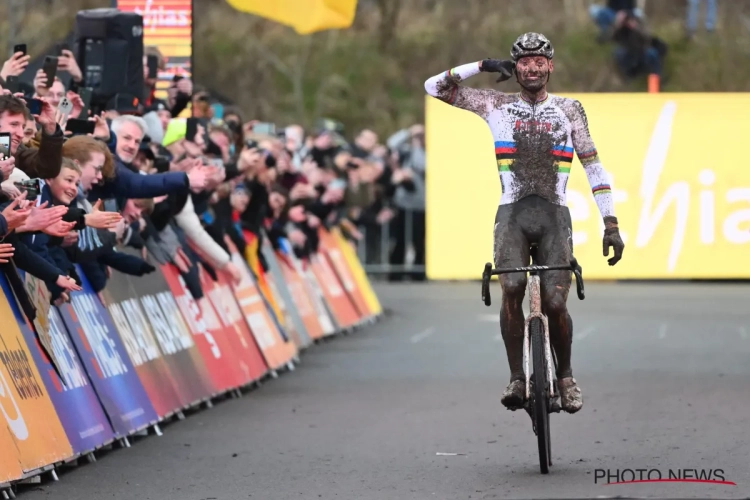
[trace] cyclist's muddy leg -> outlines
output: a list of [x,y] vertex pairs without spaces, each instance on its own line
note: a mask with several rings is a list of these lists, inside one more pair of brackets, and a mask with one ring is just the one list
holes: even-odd
[[[572,320],[567,310],[567,301],[572,281],[571,271],[550,271],[540,273],[540,280],[543,309],[548,318],[550,334],[550,342],[555,351],[558,360],[557,373],[558,379],[572,377],[571,354],[573,329]],[[550,215],[549,226],[546,227],[539,246],[539,264],[544,265],[557,265],[564,264],[570,261],[572,254],[572,233],[569,213],[566,207],[553,206]]]
[[[572,320],[567,310],[567,300],[573,274],[569,271],[551,271],[541,274],[540,280],[543,309],[549,320],[550,342],[556,353],[558,362],[557,375],[561,406],[564,411],[572,414],[582,409],[583,401],[581,391],[572,375],[571,360],[572,336]],[[550,225],[546,227],[539,248],[540,265],[563,264],[569,262],[572,255],[572,233],[568,208],[558,206],[551,212]]]
[[[524,315],[522,305],[524,299],[527,280],[525,272],[500,275],[499,279],[501,283],[503,293],[500,315],[500,326],[511,373],[511,381],[518,380],[525,380],[523,369],[523,341]],[[529,264],[529,245],[512,212],[515,207],[511,205],[500,205],[497,213],[494,234],[494,261],[495,267],[501,268],[525,266]]]

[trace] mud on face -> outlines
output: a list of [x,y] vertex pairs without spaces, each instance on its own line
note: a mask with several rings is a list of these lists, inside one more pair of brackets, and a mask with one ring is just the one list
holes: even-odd
[[558,158],[552,154],[555,147],[563,147],[567,141],[560,124],[554,124],[540,123],[532,121],[514,131],[513,138],[517,149],[516,158],[510,168],[514,175],[514,183],[516,187],[516,200],[531,195],[537,195],[554,204],[560,204],[559,197],[557,193],[558,171]]

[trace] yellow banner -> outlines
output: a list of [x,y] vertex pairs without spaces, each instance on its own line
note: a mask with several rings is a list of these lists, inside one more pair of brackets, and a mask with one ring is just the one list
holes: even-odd
[[[750,134],[750,94],[564,94],[581,101],[587,114],[591,133],[604,167],[611,176],[616,211],[625,248],[622,261],[610,268],[602,252],[602,222],[583,168],[575,157],[566,194],[573,223],[574,252],[584,270],[584,278],[625,279],[750,278],[750,267],[742,265],[750,248],[750,171],[745,165],[744,148]],[[430,279],[480,279],[483,263],[492,261],[493,221],[501,193],[491,133],[482,118],[427,96],[426,109],[428,170],[427,181],[427,273]]]
[[324,30],[349,28],[353,22],[356,10],[357,0],[272,0],[227,0],[229,4],[238,10],[261,16],[292,27],[298,34],[305,35]]

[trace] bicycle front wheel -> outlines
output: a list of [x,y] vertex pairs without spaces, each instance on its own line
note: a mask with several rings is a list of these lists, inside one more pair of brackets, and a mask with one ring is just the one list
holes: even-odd
[[533,366],[533,373],[532,377],[534,389],[533,393],[534,401],[533,406],[534,420],[538,443],[540,469],[542,474],[548,474],[551,461],[551,448],[549,426],[549,398],[549,382],[547,378],[547,361],[545,355],[544,331],[542,321],[538,318],[533,318],[529,325],[529,334],[531,339]]

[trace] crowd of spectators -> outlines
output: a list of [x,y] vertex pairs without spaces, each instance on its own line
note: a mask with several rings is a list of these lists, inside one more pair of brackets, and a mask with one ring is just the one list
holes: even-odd
[[[278,246],[280,236],[287,238],[300,258],[318,250],[318,227],[338,224],[352,242],[361,242],[374,259],[382,256],[394,264],[403,264],[406,252],[405,211],[409,211],[417,266],[424,263],[425,151],[423,126],[416,125],[392,135],[384,145],[372,130],[362,130],[348,143],[341,123],[321,119],[312,131],[295,124],[282,127],[245,118],[238,108],[214,106],[209,91],[195,87],[188,77],[174,77],[163,100],[156,97],[156,78],[149,78],[147,57],[155,57],[162,69],[165,62],[156,48],[147,46],[144,57],[145,94],[139,99],[114,99],[98,108],[82,98],[86,83],[71,51],[60,53],[58,73],[70,75],[69,89],[58,76],[49,83],[43,70],[34,75],[33,88],[18,92],[9,88],[29,63],[29,55],[16,53],[2,66],[0,85],[0,265],[27,311],[34,308],[23,297],[18,268],[44,281],[55,304],[70,300],[69,293],[82,287],[74,264],[78,264],[98,294],[104,289],[113,269],[136,276],[154,272],[156,263],[176,265],[194,298],[203,297],[196,266],[201,265],[213,276],[221,272],[233,281],[242,276],[230,259],[230,244],[246,252],[245,230]],[[387,256],[381,255],[381,236],[385,230],[391,243]],[[117,250],[126,245],[140,250],[140,256]]]

